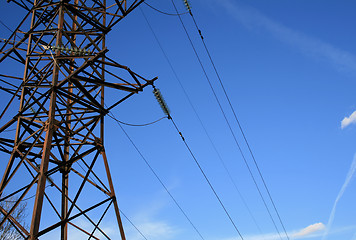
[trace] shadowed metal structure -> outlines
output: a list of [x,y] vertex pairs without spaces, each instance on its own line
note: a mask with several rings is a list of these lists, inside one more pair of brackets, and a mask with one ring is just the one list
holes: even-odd
[[[15,199],[12,209],[1,209],[0,227],[8,220],[23,239],[66,239],[70,238],[83,239],[125,239],[124,232],[103,143],[104,117],[111,109],[149,85],[156,79],[146,79],[108,57],[105,42],[105,36],[115,25],[144,1],[142,0],[35,0],[7,0],[26,10],[27,14],[13,33],[0,49],[0,64],[21,65],[25,72],[19,76],[17,70],[9,73],[0,72],[1,88],[10,96],[1,109],[0,150],[10,155],[9,159],[0,184],[0,202]],[[22,201],[27,201],[32,217],[30,225],[19,222],[13,214]],[[120,236],[109,236],[112,231],[106,232],[102,226],[108,216],[116,218]],[[115,101],[104,104],[104,91],[105,87],[115,91]],[[19,110],[15,112],[13,107],[14,103],[19,103]]]

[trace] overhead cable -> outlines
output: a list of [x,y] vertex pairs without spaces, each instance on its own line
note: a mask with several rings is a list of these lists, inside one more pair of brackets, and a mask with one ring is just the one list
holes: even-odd
[[187,220],[197,233],[200,237],[201,239],[205,240],[205,239],[197,228],[193,223],[180,205],[170,192],[166,186],[147,160],[136,145],[128,134],[125,130],[112,112],[111,112],[107,115],[111,118],[116,122],[124,133],[135,149],[144,161],[145,163],[156,178],[160,183],[167,193],[171,198],[176,205],[180,210]]
[[[20,200],[20,202],[23,202],[31,199],[35,197],[37,195],[35,194],[33,195],[32,195],[26,198]],[[19,201],[17,200],[6,200],[0,199],[2,201],[8,203],[15,203]],[[52,185],[48,185],[44,188],[47,188],[51,186]]]
[[249,208],[247,203],[232,177],[232,176],[226,165],[219,152],[202,121],[188,94],[172,64],[161,44],[146,15],[143,10],[139,7],[143,16],[144,16],[145,20],[149,27],[166,60],[170,67],[175,77],[191,107],[202,127],[210,142],[220,161],[228,175],[238,194],[240,198],[252,219],[260,233],[262,234],[262,231],[254,216]]
[[0,19],[0,23],[6,28],[8,29],[6,30],[8,30],[12,33],[14,32],[1,20]]
[[[198,161],[185,139],[182,133],[178,128],[171,115],[168,112],[168,119],[170,119],[181,138],[190,154],[194,160],[199,169],[213,192],[215,196],[219,202],[225,213],[234,227],[237,232],[242,240],[244,239],[230,215],[220,198],[210,181],[202,168]],[[166,111],[163,109],[167,108],[168,109],[164,100],[160,99],[160,96],[162,95],[155,95],[158,101],[162,107],[163,111]],[[161,102],[164,102],[164,106],[162,106]],[[154,87],[153,85],[154,89],[157,89]]]
[[174,126],[181,138],[185,145],[195,162],[205,179],[209,186],[213,192],[215,196],[219,202],[225,213],[234,227],[236,231],[242,240],[244,239],[237,227],[235,223],[224,205],[216,191],[205,173],[191,149],[185,139],[181,131],[179,130],[172,117],[168,118],[171,120]]
[[9,42],[10,44],[14,44],[19,43],[25,45],[29,45],[27,43],[23,42],[16,41],[14,40],[4,38],[0,38],[0,42],[5,42],[3,43]]
[[[188,10],[193,20],[195,27],[199,34],[207,54],[213,67],[220,84],[220,85],[229,104],[229,106],[233,114],[247,147],[252,158],[255,166],[260,176],[267,193],[275,211],[282,226],[287,239],[289,239],[289,237],[284,225],[284,224],[277,209],[275,204],[268,187],[265,181],[261,171],[256,160],[252,150],[244,132],[236,113],[228,95],[221,78],[219,73],[216,67],[212,57],[203,37],[201,30],[200,30],[196,21],[189,5],[188,3],[189,8],[188,9]],[[185,3],[188,0],[184,0]]]
[[[231,133],[237,146],[246,166],[252,178],[261,198],[268,213],[273,224],[281,239],[282,239],[278,228],[274,220],[266,202],[259,187],[258,186],[257,182],[245,157],[234,133],[225,113],[219,100],[214,89],[205,69],[203,64],[201,60],[186,28],[181,17],[179,16],[178,16],[187,37],[201,67],[207,80],[216,100],[222,113]],[[177,8],[173,0],[171,0],[172,3],[176,11],[177,12],[178,12]]]
[[3,132],[7,132],[16,131],[16,129],[10,129],[2,131]]
[[146,2],[142,2],[152,9],[162,14],[168,15],[170,16],[174,16],[187,14],[189,13],[188,11],[183,13],[168,13],[160,10],[154,7]]
[[126,219],[137,231],[144,239],[148,240],[146,237],[138,228],[124,213],[123,211],[119,209],[119,210],[122,216],[123,215]]
[[128,123],[118,120],[117,121],[124,125],[138,127],[142,126],[146,126],[151,125],[160,121],[166,118],[167,117],[162,117],[152,122],[141,124],[136,124]]

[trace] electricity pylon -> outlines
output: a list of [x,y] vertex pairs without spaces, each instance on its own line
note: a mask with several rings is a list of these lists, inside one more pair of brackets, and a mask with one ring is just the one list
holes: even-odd
[[[121,20],[137,7],[144,0],[33,0],[7,0],[27,10],[27,14],[19,25],[0,50],[0,63],[10,60],[23,66],[24,72],[22,76],[0,72],[1,89],[11,94],[8,104],[2,104],[4,108],[0,116],[0,120],[12,110],[11,105],[19,99],[19,109],[0,129],[0,150],[11,155],[0,183],[0,201],[15,200],[12,208],[8,210],[0,208],[0,226],[9,221],[23,239],[65,239],[103,239],[125,239],[125,236],[107,159],[103,145],[104,117],[110,110],[138,92],[142,91],[145,86],[153,84],[154,79],[146,79],[108,57],[105,42],[106,34]],[[31,224],[20,223],[13,214],[22,201],[28,202],[28,207],[32,212]],[[117,222],[120,236],[110,237],[106,230],[108,226],[102,227],[108,215]],[[104,103],[104,88],[115,89],[115,101],[108,105]],[[19,80],[19,84],[14,83]]]

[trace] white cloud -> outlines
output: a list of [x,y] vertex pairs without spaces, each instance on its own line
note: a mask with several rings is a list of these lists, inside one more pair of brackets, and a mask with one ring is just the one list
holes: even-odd
[[[287,233],[291,240],[298,239],[306,239],[316,237],[320,237],[324,234],[323,233],[326,228],[324,224],[322,223],[317,223],[310,225],[305,228],[298,230],[287,232]],[[244,236],[244,240],[280,240],[282,235],[282,239],[284,239],[285,235],[282,231],[281,236],[277,233],[260,234],[256,235],[248,235]],[[236,238],[227,238],[223,240],[236,240]]]
[[319,232],[325,230],[325,225],[322,223],[315,223],[293,234],[292,233],[292,237],[296,239],[299,238],[303,238],[311,235],[317,232]]
[[341,128],[343,129],[351,124],[352,124],[356,123],[356,111],[354,111],[349,117],[345,117],[341,122]]
[[255,30],[262,30],[267,32],[279,40],[298,48],[305,54],[326,61],[338,70],[349,72],[356,73],[356,56],[327,43],[287,27],[263,15],[255,9],[238,4],[230,0],[222,0],[217,2],[219,2],[231,16],[248,28]]
[[146,204],[143,209],[137,209],[135,214],[128,216],[135,225],[137,229],[128,223],[125,227],[126,234],[128,239],[135,240],[142,240],[143,238],[137,230],[138,229],[147,239],[154,239],[167,240],[171,239],[175,237],[179,234],[180,230],[178,227],[167,221],[163,220],[159,217],[161,211],[165,208],[166,204],[165,202],[159,199]]
[[[179,227],[168,221],[164,220],[159,216],[166,206],[166,203],[160,199],[150,202],[147,200],[146,204],[140,209],[136,209],[134,214],[129,214],[125,213],[125,215],[121,214],[121,218],[123,222],[126,239],[135,240],[142,240],[144,239],[137,230],[138,229],[148,240],[170,240],[174,238],[178,238],[181,231]],[[114,215],[110,215],[103,219],[99,226],[101,230],[111,238],[109,239],[121,239],[117,222]],[[69,224],[68,238],[69,240],[84,239],[88,238],[86,234],[72,226]],[[91,223],[84,218],[79,218],[74,221],[75,225],[90,232],[94,227]],[[46,239],[60,239],[60,227],[43,236]],[[107,239],[97,230],[94,235],[100,239]],[[135,226],[135,227],[125,218],[126,215]]]
[[[174,227],[163,221],[152,221],[150,222],[144,222],[137,225],[137,228],[149,239],[163,239],[161,240],[170,239],[177,235],[178,230]],[[143,237],[139,238],[142,239],[142,238]]]

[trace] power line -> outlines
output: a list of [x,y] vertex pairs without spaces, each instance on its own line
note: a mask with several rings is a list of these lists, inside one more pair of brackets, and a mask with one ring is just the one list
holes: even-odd
[[[35,197],[37,195],[35,194],[33,195],[32,195],[26,198],[20,200],[20,202],[23,202],[31,199]],[[17,200],[1,200],[4,202],[11,203],[15,203],[19,201]],[[51,186],[52,185],[48,185],[44,188],[47,188]]]
[[148,2],[142,2],[152,9],[162,14],[172,16],[182,15],[190,13],[188,11],[183,13],[168,13],[160,10],[147,3]]
[[175,128],[180,136],[186,147],[190,153],[195,162],[205,179],[208,184],[213,192],[218,201],[228,217],[230,221],[233,225],[238,234],[242,240],[244,239],[237,227],[235,223],[228,212],[226,208],[222,202],[219,196],[212,185],[204,171],[200,165],[197,159],[189,146],[185,140],[184,136],[183,135],[180,130],[179,130],[172,117],[170,116],[169,118],[173,124]]
[[204,125],[202,120],[199,115],[190,98],[178,75],[173,66],[156,34],[151,25],[143,10],[139,7],[143,16],[147,23],[154,37],[162,52],[172,71],[183,92],[191,107],[197,118],[205,133],[209,140],[219,159],[224,168],[227,173],[237,192],[248,212],[254,222],[260,233],[262,233],[262,231],[251,211],[247,204],[247,203],[239,190],[235,182],[232,177],[230,172],[227,167],[218,150]]
[[135,224],[124,214],[122,210],[119,209],[120,212],[126,219],[138,232],[144,239],[148,240],[145,235],[141,232]]
[[185,139],[182,133],[178,128],[169,112],[169,109],[161,94],[159,90],[153,85],[154,90],[153,92],[157,100],[165,114],[169,117],[168,118],[173,124],[178,133],[179,134],[187,149],[190,153],[196,164],[200,170],[206,181],[210,187],[221,206],[225,212],[225,213],[233,225],[235,229],[241,238],[243,240],[243,238],[235,223],[228,212],[221,200],[204,171],[200,165],[197,159],[189,146],[185,140]]
[[16,131],[16,129],[10,129],[2,131],[3,132],[7,132]]
[[152,122],[141,124],[134,124],[128,123],[118,120],[117,121],[124,125],[137,127],[138,126],[146,126],[151,125],[160,121],[166,118],[167,117],[162,117]]
[[0,19],[0,23],[12,33],[14,32],[1,20]]
[[196,28],[201,38],[201,40],[207,53],[218,79],[221,87],[222,87],[224,94],[229,104],[231,110],[238,125],[240,131],[247,146],[251,156],[260,176],[264,186],[268,194],[270,200],[273,206],[275,211],[287,237],[288,240],[290,238],[289,237],[286,230],[282,220],[274,202],[271,195],[263,176],[261,171],[258,165],[254,155],[242,127],[232,104],[225,88],[219,73],[216,67],[212,57],[203,37],[202,33],[198,26],[193,14],[190,8],[189,7],[189,12],[192,18]]
[[[180,16],[178,14],[178,17],[182,25],[190,43],[203,71],[206,78],[212,91],[221,111],[228,126],[236,144],[238,148],[246,166],[252,178],[261,198],[270,217],[273,224],[281,239],[282,239],[281,235],[269,209],[260,189],[259,188],[255,178],[252,172],[244,155],[235,135],[230,124],[224,111],[218,98],[209,78],[200,58],[196,50],[187,30]],[[172,3],[176,12],[178,12],[177,8],[173,0],[171,0]]]
[[166,103],[163,99],[161,93],[160,95],[160,91],[153,86],[154,90],[154,94],[163,111],[168,115],[168,119],[172,122],[174,126],[181,138],[185,145],[187,149],[190,153],[196,164],[200,170],[206,181],[210,187],[218,201],[228,217],[237,232],[241,238],[242,240],[244,239],[241,234],[233,220],[222,202],[219,196],[215,190],[211,183],[198,161],[191,149],[185,140],[185,139],[182,133],[178,128],[170,114]]
[[0,42],[4,42],[5,43],[9,42],[10,44],[14,44],[19,43],[24,45],[28,45],[26,44],[28,43],[16,41],[14,40],[4,38],[0,38]]
[[109,112],[111,113],[107,115],[111,118],[116,122],[134,147],[138,153],[144,161],[156,178],[160,183],[165,190],[185,217],[200,237],[201,239],[205,240],[205,239],[197,228],[193,223],[185,212],[174,197],[173,196],[163,182],[158,175],[151,166],[149,162],[147,160],[143,155],[139,149],[125,130],[112,112]]

